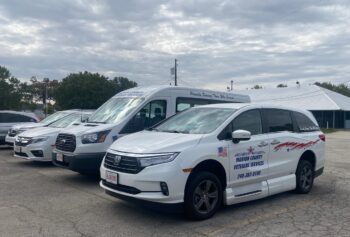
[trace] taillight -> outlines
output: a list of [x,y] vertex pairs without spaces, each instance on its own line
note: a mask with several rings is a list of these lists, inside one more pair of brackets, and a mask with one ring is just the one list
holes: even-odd
[[320,134],[322,135],[319,135],[320,140],[324,141],[325,143],[326,139],[326,138],[324,134]]

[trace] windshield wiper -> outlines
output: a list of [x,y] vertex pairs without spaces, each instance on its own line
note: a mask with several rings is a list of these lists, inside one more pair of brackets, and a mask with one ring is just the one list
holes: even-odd
[[171,130],[164,130],[164,132],[173,133],[189,133],[184,131]]
[[151,128],[153,127],[149,128],[148,128],[144,130],[151,131],[160,131],[156,128]]
[[102,124],[106,124],[106,122],[98,121],[87,121],[87,123],[91,123]]

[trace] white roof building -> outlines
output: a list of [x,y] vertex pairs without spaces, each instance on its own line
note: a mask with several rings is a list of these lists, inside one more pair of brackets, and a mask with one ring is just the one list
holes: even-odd
[[321,128],[322,127],[345,128],[350,128],[350,97],[345,96],[340,94],[318,86],[316,85],[301,85],[301,86],[281,88],[262,89],[246,90],[245,93],[250,96],[252,102],[258,102],[279,105],[284,105],[308,110],[312,112],[316,118]]

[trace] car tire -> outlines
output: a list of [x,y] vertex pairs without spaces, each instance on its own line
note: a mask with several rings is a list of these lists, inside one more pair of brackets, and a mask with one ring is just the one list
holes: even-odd
[[306,194],[310,192],[313,186],[314,178],[314,168],[312,164],[308,161],[306,160],[301,160],[298,165],[296,173],[296,192],[302,194]]
[[220,180],[213,174],[209,172],[198,172],[190,179],[185,192],[185,212],[188,218],[195,220],[202,220],[207,219],[213,216],[217,211],[220,207],[222,203],[223,195],[222,186]]

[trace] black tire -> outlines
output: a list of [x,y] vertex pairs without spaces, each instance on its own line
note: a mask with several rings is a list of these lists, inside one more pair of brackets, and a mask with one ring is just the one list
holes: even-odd
[[198,172],[190,179],[185,192],[185,212],[188,218],[195,220],[202,220],[207,219],[213,216],[221,206],[223,197],[222,185],[218,178],[213,174],[209,172]]
[[296,173],[296,192],[302,194],[306,194],[310,192],[313,186],[314,178],[314,168],[312,164],[308,161],[306,160],[301,160],[298,165]]

